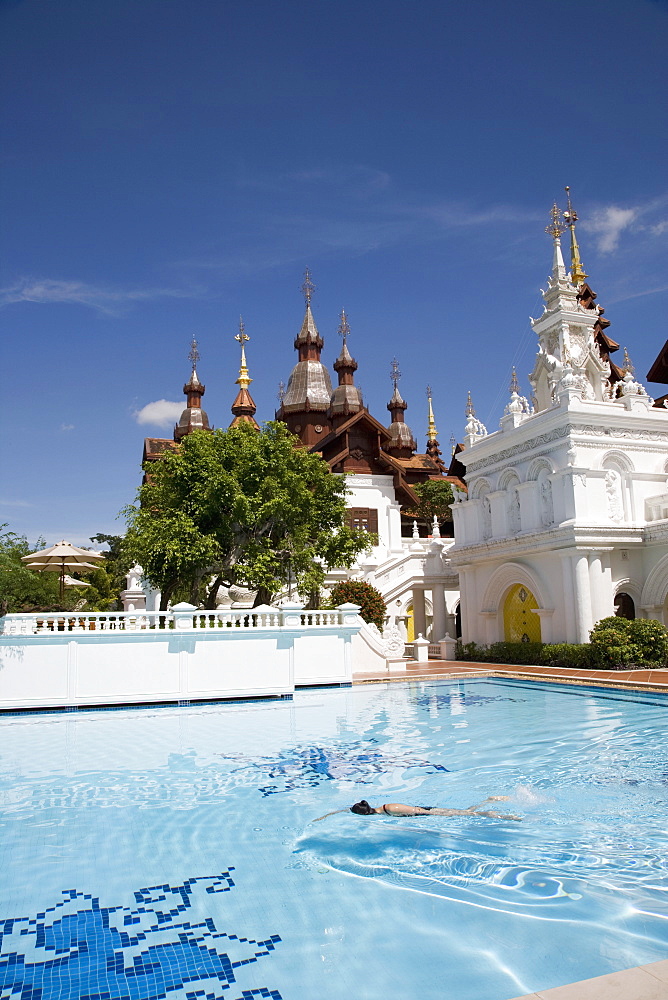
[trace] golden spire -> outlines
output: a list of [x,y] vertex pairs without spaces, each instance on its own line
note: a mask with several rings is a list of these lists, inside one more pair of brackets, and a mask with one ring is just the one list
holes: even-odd
[[455,455],[456,445],[456,439],[453,433],[450,437],[451,455],[453,456]]
[[512,375],[509,390],[511,393],[515,393],[519,394],[520,388],[515,366],[512,366]]
[[426,389],[426,393],[428,401],[428,432],[427,437],[429,441],[435,441],[437,438],[437,432],[432,405],[432,390],[429,384]]
[[467,396],[466,415],[469,416],[475,417],[475,411],[473,405],[471,393],[469,389]]
[[564,219],[570,231],[571,247],[571,280],[574,285],[579,286],[586,280],[587,276],[580,258],[580,254],[575,231],[575,224],[578,219],[577,214],[573,208],[571,203],[569,186],[565,186],[565,190],[567,194],[567,210],[564,214]]
[[245,342],[249,342],[250,338],[245,332],[244,323],[240,315],[239,328],[239,333],[233,338],[241,344],[241,360],[239,376],[236,382],[242,389],[247,389],[252,381],[249,376],[245,354]]

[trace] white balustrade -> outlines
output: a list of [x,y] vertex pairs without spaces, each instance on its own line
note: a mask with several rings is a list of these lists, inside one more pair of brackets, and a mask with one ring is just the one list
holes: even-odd
[[301,605],[287,605],[280,607],[260,606],[250,609],[230,609],[202,610],[183,604],[170,611],[88,612],[13,613],[0,618],[0,634],[7,636],[41,635],[53,633],[83,633],[93,635],[101,635],[113,632],[141,632],[149,630],[177,629],[181,631],[223,629],[269,629],[299,627],[334,627],[351,623],[351,615],[356,616],[358,609],[353,605],[343,605],[333,610],[304,610]]

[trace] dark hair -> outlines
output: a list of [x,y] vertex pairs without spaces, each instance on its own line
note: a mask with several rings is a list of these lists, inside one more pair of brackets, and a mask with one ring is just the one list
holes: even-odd
[[354,804],[350,809],[351,812],[361,815],[369,815],[374,813],[374,810],[365,799],[359,802]]

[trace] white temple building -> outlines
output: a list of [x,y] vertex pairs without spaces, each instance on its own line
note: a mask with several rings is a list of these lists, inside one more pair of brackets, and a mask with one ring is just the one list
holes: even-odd
[[[575,233],[576,216],[569,201],[563,224],[555,204],[548,232],[554,241],[553,267],[544,296],[544,312],[532,325],[538,340],[538,352],[530,380],[533,391],[532,403],[521,397],[514,374],[510,399],[498,431],[488,434],[469,404],[464,449],[456,456],[466,470],[467,493],[458,491],[454,509],[455,544],[448,554],[460,577],[463,642],[491,643],[497,641],[588,642],[590,628],[600,619],[615,614],[656,619],[668,625],[668,409],[657,406],[634,376],[628,354],[621,369],[609,357],[619,347],[605,332],[609,325],[585,277]],[[571,271],[567,274],[561,250],[561,234],[570,229]]]

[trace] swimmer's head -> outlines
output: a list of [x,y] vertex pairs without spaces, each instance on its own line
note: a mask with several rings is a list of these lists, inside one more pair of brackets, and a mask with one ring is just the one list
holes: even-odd
[[375,810],[372,808],[366,800],[362,800],[359,802],[354,804],[350,809],[350,811],[356,814],[363,815],[368,815],[373,814]]

